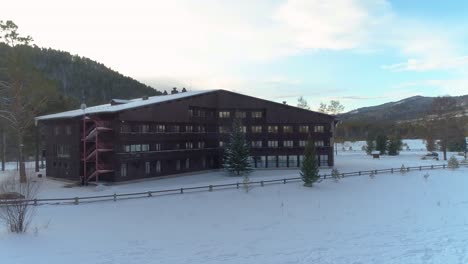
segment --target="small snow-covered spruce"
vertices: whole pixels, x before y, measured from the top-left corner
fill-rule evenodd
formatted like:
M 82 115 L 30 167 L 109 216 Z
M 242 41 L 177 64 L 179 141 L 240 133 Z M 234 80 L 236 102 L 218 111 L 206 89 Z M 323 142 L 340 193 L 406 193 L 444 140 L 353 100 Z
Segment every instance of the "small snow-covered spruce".
M 339 181 L 341 177 L 339 170 L 335 168 L 333 168 L 331 174 L 332 177 L 335 182 L 339 182 Z
M 371 171 L 371 173 L 369 175 L 370 178 L 373 179 L 375 178 L 375 174 L 374 171 Z
M 315 144 L 311 137 L 309 136 L 308 140 L 305 147 L 304 157 L 303 164 L 302 163 L 300 174 L 304 183 L 304 186 L 308 187 L 312 187 L 313 183 L 317 182 L 320 178 L 319 171 L 319 167 L 317 161 L 316 153 L 315 148 Z
M 404 175 L 407 171 L 406 167 L 404 165 L 403 163 L 400 169 L 400 173 Z
M 223 167 L 230 173 L 237 176 L 249 174 L 252 170 L 250 161 L 249 160 L 250 152 L 250 148 L 245 138 L 245 134 L 242 128 L 242 122 L 238 119 L 233 120 L 232 130 L 229 136 L 229 140 L 224 150 L 224 162 Z
M 249 174 L 245 174 L 243 177 L 243 184 L 242 186 L 245 192 L 248 193 L 251 189 L 250 179 L 248 175 Z
M 453 169 L 459 168 L 459 163 L 456 157 L 452 155 L 448 161 L 448 168 Z
M 427 181 L 430 175 L 427 173 L 423 175 L 424 179 Z

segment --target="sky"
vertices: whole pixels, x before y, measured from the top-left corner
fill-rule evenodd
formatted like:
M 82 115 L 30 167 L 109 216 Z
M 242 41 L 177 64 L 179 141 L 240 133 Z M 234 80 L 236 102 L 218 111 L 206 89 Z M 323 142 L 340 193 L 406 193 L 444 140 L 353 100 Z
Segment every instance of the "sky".
M 315 110 L 320 103 L 338 99 L 348 111 L 360 107 L 375 105 L 416 95 L 431 96 L 468 94 L 468 15 L 468 1 L 411 0 L 235 0 L 169 0 L 95 1 L 16 0 L 1 3 L 0 20 L 13 20 L 19 27 L 20 33 L 33 36 L 35 45 L 62 50 L 98 61 L 117 71 L 161 90 L 176 86 L 191 90 L 208 89 L 224 89 L 295 105 L 299 96 L 303 96 Z

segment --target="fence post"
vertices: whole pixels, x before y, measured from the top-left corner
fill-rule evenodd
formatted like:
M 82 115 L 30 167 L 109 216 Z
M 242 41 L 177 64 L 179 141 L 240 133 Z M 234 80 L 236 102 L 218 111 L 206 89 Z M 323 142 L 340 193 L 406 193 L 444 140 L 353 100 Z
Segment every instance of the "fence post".
M 286 184 L 286 179 L 283 179 L 283 184 Z
M 236 186 L 236 188 L 239 189 L 239 183 L 237 181 Z
M 443 169 L 445 169 L 445 164 L 443 164 Z
M 359 171 L 359 176 L 361 176 L 361 171 Z
M 393 175 L 394 170 L 395 169 L 391 168 L 391 172 Z
M 419 166 L 419 170 L 421 171 L 422 170 L 422 166 Z
M 213 186 L 211 185 L 209 185 L 209 191 L 212 192 L 213 188 Z
M 434 169 L 434 165 L 431 165 L 431 169 Z
M 342 178 L 346 177 L 345 176 L 345 173 L 342 173 Z
M 378 170 L 375 170 L 375 174 L 379 173 L 378 172 Z
M 74 204 L 77 205 L 79 204 L 79 199 L 80 198 L 76 197 L 74 199 Z
M 180 190 L 181 195 L 182 194 L 183 194 L 184 189 L 182 187 Z
M 261 183 L 261 187 L 264 187 L 264 182 L 263 181 L 259 182 Z
M 34 206 L 37 206 L 37 199 L 34 199 Z
M 117 200 L 117 195 L 118 194 L 114 193 L 113 198 L 114 202 L 118 201 Z
M 148 197 L 152 197 L 152 195 L 151 191 L 148 191 Z
M 407 171 L 410 171 L 410 167 L 407 167 Z

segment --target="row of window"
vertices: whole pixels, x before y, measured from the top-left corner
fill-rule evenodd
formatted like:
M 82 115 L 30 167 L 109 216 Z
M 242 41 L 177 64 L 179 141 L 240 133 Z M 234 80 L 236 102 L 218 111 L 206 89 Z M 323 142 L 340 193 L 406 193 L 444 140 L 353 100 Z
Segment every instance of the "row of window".
M 305 156 L 301 155 L 297 156 L 298 155 L 281 155 L 279 156 L 253 156 L 249 158 L 252 165 L 252 167 L 259 168 L 285 167 L 301 167 Z M 317 163 L 321 166 L 328 166 L 328 162 L 329 158 L 328 155 L 317 155 Z
M 250 127 L 251 134 L 252 133 L 262 133 L 263 131 L 263 126 L 259 125 L 255 125 Z M 265 128 L 268 133 L 278 133 L 279 131 L 279 126 L 275 125 L 271 125 L 273 126 L 266 126 Z M 293 133 L 294 131 L 293 126 L 289 125 L 284 125 L 286 126 L 282 126 L 282 132 L 285 133 Z M 325 127 L 322 125 L 315 125 L 313 131 L 316 133 L 321 133 L 325 132 Z M 298 127 L 299 134 L 300 133 L 309 133 L 309 126 L 305 125 L 302 125 Z M 220 134 L 221 133 L 229 133 L 230 131 L 230 127 L 228 126 L 219 126 L 218 130 Z M 241 126 L 240 130 L 244 133 L 248 132 L 247 131 L 247 127 L 245 126 Z
M 162 171 L 161 160 L 156 160 L 158 161 L 148 161 L 144 162 L 145 173 L 146 175 L 155 174 L 160 174 Z M 177 171 L 186 170 L 190 169 L 192 165 L 191 163 L 191 159 L 189 158 L 185 158 L 187 159 L 179 160 L 175 160 L 175 165 L 174 169 Z M 128 168 L 129 164 L 127 163 L 122 163 L 120 169 L 120 175 L 125 178 L 128 174 Z M 203 168 L 207 168 L 207 159 L 206 157 L 202 157 L 201 162 L 201 167 Z M 209 161 L 211 167 L 213 166 L 214 162 L 213 158 L 212 157 Z
M 250 114 L 251 118 L 258 119 L 262 118 L 263 116 L 263 112 L 261 111 L 251 111 Z M 231 111 L 219 111 L 218 113 L 218 117 L 221 118 L 231 118 Z M 238 118 L 242 119 L 247 117 L 247 112 L 243 111 L 235 111 L 234 114 L 235 117 Z
M 162 144 L 160 143 L 156 143 L 154 144 L 133 144 L 123 145 L 123 151 L 126 152 L 138 152 L 157 151 L 161 151 L 162 149 Z M 196 148 L 201 149 L 205 148 L 205 142 L 201 141 L 197 142 L 185 142 L 184 144 L 176 143 L 173 145 L 174 149 L 192 149 Z
M 275 148 L 279 147 L 279 141 L 275 140 L 268 140 L 266 145 L 264 146 L 271 148 Z M 251 141 L 251 147 L 254 148 L 260 148 L 264 147 L 262 139 L 257 141 Z M 295 145 L 293 140 L 286 140 L 282 141 L 282 147 L 294 147 Z M 325 146 L 325 142 L 322 140 L 317 140 L 319 141 L 314 141 L 316 147 L 321 147 Z M 305 147 L 307 142 L 306 140 L 299 140 L 296 146 L 301 147 Z M 220 147 L 223 147 L 227 144 L 223 141 L 220 141 L 219 144 Z
M 70 156 L 71 151 L 70 150 L 70 145 L 64 144 L 56 144 L 53 146 L 54 150 L 54 156 L 58 158 L 69 158 Z
M 155 124 L 151 125 L 147 124 L 136 125 L 122 124 L 120 130 L 121 133 L 164 133 L 169 132 L 178 133 L 182 132 L 191 133 L 206 133 L 206 126 L 202 125 L 195 126 L 191 125 L 182 126 L 178 125 L 169 125 Z
M 72 133 L 72 131 L 71 126 L 67 125 L 69 126 L 65 126 L 64 132 L 62 132 L 62 127 L 60 126 L 55 126 L 54 129 L 54 134 L 55 136 L 59 135 L 63 133 L 67 135 L 71 135 Z

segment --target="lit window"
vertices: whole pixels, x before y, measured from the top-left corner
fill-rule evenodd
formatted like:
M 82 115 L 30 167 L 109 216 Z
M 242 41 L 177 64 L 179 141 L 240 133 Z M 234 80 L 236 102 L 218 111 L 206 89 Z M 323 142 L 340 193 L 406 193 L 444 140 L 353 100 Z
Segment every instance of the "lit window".
M 322 140 L 318 140 L 320 141 L 315 141 L 315 146 L 319 147 L 323 147 L 324 145 L 324 141 Z
M 291 140 L 285 140 L 287 141 L 283 141 L 283 147 L 293 147 L 293 141 Z
M 219 147 L 224 147 L 225 146 L 225 142 L 223 141 L 219 141 Z
M 193 143 L 191 142 L 186 142 L 185 147 L 186 145 L 186 149 L 193 149 Z
M 305 147 L 306 145 L 306 140 L 300 140 L 299 143 L 300 148 L 301 147 Z
M 247 129 L 247 127 L 245 126 L 241 126 L 240 129 L 242 133 L 246 133 Z
M 131 146 L 129 145 L 124 145 L 124 151 L 126 152 L 130 152 L 131 150 Z
M 201 149 L 205 147 L 205 142 L 198 142 L 198 148 Z
M 239 111 L 235 113 L 235 117 L 238 118 L 246 118 L 246 112 L 242 111 Z
M 251 142 L 252 148 L 262 148 L 262 141 L 253 141 Z
M 149 151 L 149 144 L 142 144 L 141 147 L 142 151 Z
M 318 125 L 314 127 L 314 132 L 319 133 L 323 133 L 324 131 L 324 126 L 322 125 Z
M 193 126 L 189 125 L 187 125 L 185 129 L 187 130 L 185 131 L 190 133 L 193 132 Z
M 278 141 L 268 141 L 268 147 L 272 148 L 273 147 L 278 147 Z
M 150 125 L 144 124 L 146 125 L 141 125 L 141 133 L 149 133 L 149 129 L 150 131 L 149 126 Z
M 283 126 L 283 133 L 292 133 L 293 131 L 293 127 L 291 126 Z
M 155 132 L 157 133 L 161 133 L 165 132 L 165 125 L 156 125 L 155 128 Z
M 139 145 L 135 145 L 135 150 L 136 152 L 140 152 L 142 148 L 141 149 L 141 145 L 137 144 Z
M 228 111 L 220 111 L 219 114 L 219 118 L 230 118 L 230 112 Z
M 302 126 L 299 126 L 299 132 L 302 133 L 308 133 L 309 131 L 309 127 L 304 125 L 300 125 Z
M 252 118 L 262 118 L 262 116 L 263 116 L 261 111 L 255 111 L 251 113 Z
M 261 133 L 262 131 L 262 126 L 252 126 L 251 128 L 251 132 L 254 133 Z
M 278 126 L 268 126 L 268 133 L 278 133 Z

